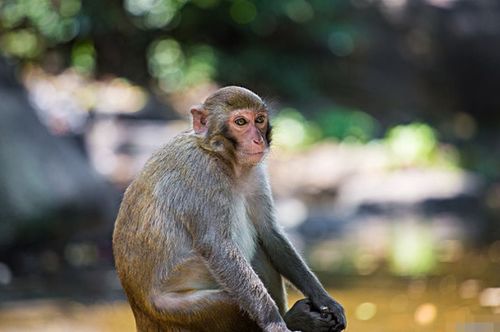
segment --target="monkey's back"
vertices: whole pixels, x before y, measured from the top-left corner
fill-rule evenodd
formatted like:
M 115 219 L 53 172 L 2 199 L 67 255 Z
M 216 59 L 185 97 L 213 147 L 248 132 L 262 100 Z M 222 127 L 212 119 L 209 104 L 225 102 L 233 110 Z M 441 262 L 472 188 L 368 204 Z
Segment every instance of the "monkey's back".
M 182 225 L 182 218 L 189 218 L 195 207 L 190 199 L 194 192 L 203 188 L 202 177 L 196 174 L 196 170 L 216 167 L 208 156 L 196 144 L 196 137 L 186 133 L 178 136 L 154 154 L 125 192 L 115 224 L 113 236 L 113 250 L 117 272 L 132 306 L 136 305 L 143 308 L 149 306 L 151 292 L 185 287 L 189 288 L 189 281 L 193 287 L 216 287 L 203 262 L 194 254 L 191 237 Z M 190 266 L 191 278 L 187 278 L 183 266 Z M 198 280 L 209 284 L 203 285 L 197 284 Z

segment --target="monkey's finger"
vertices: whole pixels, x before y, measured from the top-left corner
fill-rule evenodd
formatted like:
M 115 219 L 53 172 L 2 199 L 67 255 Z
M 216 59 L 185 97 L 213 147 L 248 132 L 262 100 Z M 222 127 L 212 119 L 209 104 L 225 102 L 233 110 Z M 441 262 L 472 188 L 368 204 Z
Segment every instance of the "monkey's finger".
M 313 331 L 318 332 L 329 332 L 331 331 L 331 327 L 327 325 L 319 325 L 317 324 L 313 326 Z
M 326 316 L 323 315 L 317 312 L 313 311 L 312 311 L 308 314 L 315 320 L 325 322 L 331 322 L 333 318 L 333 315 L 328 313 Z
M 322 317 L 325 318 L 327 318 L 330 311 L 328 307 L 326 306 L 321 306 L 319 309 L 320 312 Z
M 344 328 L 346 327 L 344 323 L 338 323 L 331 327 L 331 328 L 330 332 L 340 332 L 346 329 Z
M 325 321 L 316 320 L 313 324 L 314 329 L 312 330 L 316 331 L 321 332 L 323 331 L 326 332 L 330 332 L 332 327 L 330 323 Z
M 330 318 L 322 318 L 319 314 L 314 317 L 314 323 L 318 328 L 321 327 L 321 328 L 327 330 L 325 331 L 330 331 L 333 326 L 337 325 L 337 322 L 333 320 Z
M 324 319 L 329 322 L 336 321 L 334 315 L 331 313 L 327 313 L 323 315 L 322 313 L 321 317 Z
M 317 317 L 317 319 L 322 321 L 327 322 L 330 324 L 337 324 L 337 320 L 333 314 L 331 313 L 327 313 L 323 314 L 315 313 Z

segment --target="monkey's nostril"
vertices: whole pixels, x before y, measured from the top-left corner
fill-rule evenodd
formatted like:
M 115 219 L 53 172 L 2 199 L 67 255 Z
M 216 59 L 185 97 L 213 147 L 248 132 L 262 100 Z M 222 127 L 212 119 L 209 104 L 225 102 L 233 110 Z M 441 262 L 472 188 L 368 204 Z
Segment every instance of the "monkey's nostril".
M 263 139 L 261 138 L 257 139 L 253 139 L 253 142 L 258 145 L 261 145 L 263 143 Z

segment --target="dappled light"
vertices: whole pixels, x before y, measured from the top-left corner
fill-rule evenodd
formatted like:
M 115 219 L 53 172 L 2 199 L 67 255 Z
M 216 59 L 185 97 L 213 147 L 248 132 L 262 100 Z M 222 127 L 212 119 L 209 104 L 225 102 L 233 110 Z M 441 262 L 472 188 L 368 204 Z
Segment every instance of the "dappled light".
M 181 132 L 191 130 L 190 110 L 223 85 L 243 85 L 259 94 L 271 111 L 272 145 L 265 160 L 275 203 L 275 218 L 331 295 L 347 309 L 348 331 L 365 332 L 492 332 L 500 330 L 500 93 L 500 7 L 495 0 L 342 0 L 338 1 L 166 0 L 83 1 L 79 0 L 0 0 L 0 266 L 0 331 L 135 331 L 135 322 L 114 267 L 111 239 L 116 213 L 124 192 L 154 152 Z M 303 297 L 292 287 L 288 287 L 290 306 Z M 204 183 L 202 179 L 188 179 L 193 183 Z
M 257 11 L 255 6 L 252 2 L 244 0 L 235 0 L 231 6 L 230 11 L 231 18 L 238 24 L 246 24 L 251 22 L 255 19 L 257 15 Z
M 371 319 L 375 316 L 377 311 L 377 307 L 374 303 L 368 302 L 364 302 L 357 306 L 355 312 L 356 318 L 363 321 L 367 321 Z
M 53 133 L 60 134 L 81 133 L 85 126 L 90 113 L 131 113 L 139 111 L 145 106 L 147 97 L 142 87 L 135 86 L 125 79 L 121 78 L 112 78 L 100 81 L 92 80 L 79 73 L 78 66 L 74 71 L 70 70 L 58 75 L 50 75 L 37 68 L 32 67 L 25 72 L 24 79 L 30 92 L 29 96 L 36 109 L 41 120 Z M 81 62 L 81 66 L 90 65 Z
M 215 67 L 215 56 L 212 48 L 206 45 L 197 45 L 190 48 L 187 54 L 184 53 L 179 43 L 173 39 L 165 39 L 153 42 L 148 51 L 148 57 L 149 69 L 152 76 L 158 79 L 160 88 L 166 92 L 172 92 L 208 82 L 213 78 Z
M 150 29 L 155 28 L 161 28 L 171 23 L 175 16 L 182 7 L 186 1 L 180 0 L 125 0 L 124 5 L 125 9 L 132 15 L 139 19 L 134 21 L 138 26 Z

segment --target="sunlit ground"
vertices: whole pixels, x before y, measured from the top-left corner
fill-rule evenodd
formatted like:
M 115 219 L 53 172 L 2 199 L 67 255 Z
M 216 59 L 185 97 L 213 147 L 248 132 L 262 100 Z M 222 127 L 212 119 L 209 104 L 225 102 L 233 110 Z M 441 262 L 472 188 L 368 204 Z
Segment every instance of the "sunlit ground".
M 341 278 L 342 287 L 329 291 L 346 307 L 350 332 L 433 331 L 494 332 L 500 330 L 500 264 L 495 263 L 479 269 L 475 259 L 468 264 L 461 264 L 443 269 L 443 275 L 416 279 L 396 278 L 377 274 L 367 277 Z M 38 300 L 3 303 L 0 309 L 0 331 L 135 331 L 132 314 L 127 303 L 122 301 L 99 303 L 84 305 L 76 302 L 48 300 Z M 289 292 L 290 305 L 300 297 L 296 292 Z
M 479 305 L 478 298 L 462 299 L 455 294 L 442 294 L 437 287 L 433 285 L 421 293 L 408 294 L 408 288 L 401 285 L 380 288 L 372 287 L 368 283 L 363 286 L 350 290 L 332 291 L 344 305 L 347 311 L 349 326 L 349 331 L 477 331 L 497 331 L 500 326 L 500 316 L 488 308 L 483 308 Z M 21 331 L 25 330 L 48 331 L 135 331 L 134 321 L 128 304 L 124 302 L 106 303 L 87 306 L 70 302 L 37 301 L 2 309 L 0 313 L 0 331 Z M 491 329 L 463 329 L 463 327 L 475 323 L 487 323 L 491 324 Z M 298 294 L 291 294 L 290 299 L 291 303 L 298 298 Z M 495 321 L 497 330 L 493 329 Z

